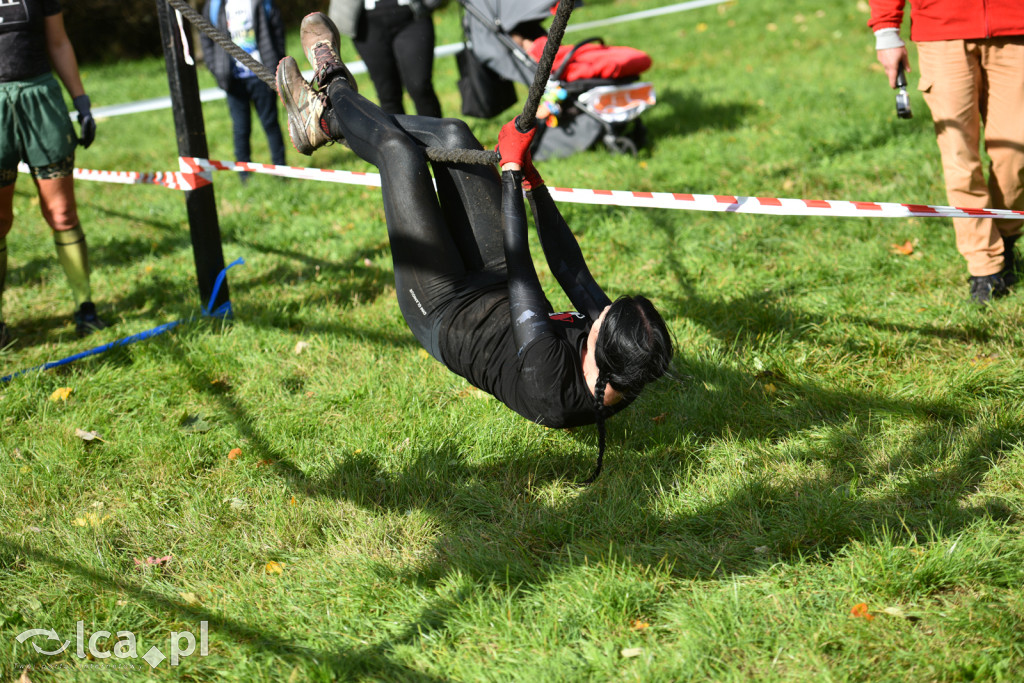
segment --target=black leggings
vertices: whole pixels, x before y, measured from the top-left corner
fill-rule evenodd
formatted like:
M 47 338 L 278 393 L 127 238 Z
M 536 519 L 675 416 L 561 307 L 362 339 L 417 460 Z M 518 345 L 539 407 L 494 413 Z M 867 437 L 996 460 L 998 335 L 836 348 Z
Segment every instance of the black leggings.
M 466 292 L 503 283 L 507 278 L 501 221 L 501 188 L 498 173 L 492 165 L 433 163 L 436 192 L 428 169 L 425 147 L 481 150 L 482 146 L 462 120 L 388 114 L 337 79 L 328 90 L 331 102 L 332 132 L 340 133 L 354 153 L 380 170 L 384 208 L 393 261 L 397 298 L 404 318 L 419 342 L 439 361 L 444 362 L 438 348 L 438 335 L 446 307 Z
M 383 111 L 395 114 L 404 114 L 403 99 L 403 85 L 407 89 L 419 115 L 441 117 L 441 107 L 432 83 L 433 52 L 435 44 L 435 30 L 430 14 L 416 17 L 410 7 L 393 4 L 362 12 L 354 45 L 365 63 L 378 95 Z

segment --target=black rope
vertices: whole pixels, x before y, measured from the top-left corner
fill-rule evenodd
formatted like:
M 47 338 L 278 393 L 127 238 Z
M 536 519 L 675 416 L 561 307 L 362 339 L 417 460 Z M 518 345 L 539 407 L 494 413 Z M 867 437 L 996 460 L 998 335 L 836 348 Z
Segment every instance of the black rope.
M 548 39 L 540 60 L 522 113 L 516 120 L 516 128 L 523 133 L 527 132 L 534 127 L 536 120 L 536 113 L 548 82 L 555 57 L 562 41 L 568 20 L 574 5 L 574 0 L 559 0 L 556 13 L 548 32 Z
M 250 69 L 258 78 L 269 86 L 276 92 L 277 90 L 275 74 L 232 41 L 229 35 L 219 29 L 183 0 L 167 0 L 168 4 L 178 11 L 229 54 Z

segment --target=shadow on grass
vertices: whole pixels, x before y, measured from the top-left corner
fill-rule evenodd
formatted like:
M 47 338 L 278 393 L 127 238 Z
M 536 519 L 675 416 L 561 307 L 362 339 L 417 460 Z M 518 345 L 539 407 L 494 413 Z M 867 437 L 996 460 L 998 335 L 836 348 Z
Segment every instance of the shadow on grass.
M 57 572 L 65 572 L 102 590 L 109 590 L 128 595 L 168 615 L 172 619 L 196 623 L 206 620 L 212 632 L 230 636 L 242 644 L 257 652 L 267 652 L 296 661 L 312 662 L 349 676 L 364 674 L 383 677 L 387 680 L 400 680 L 421 683 L 443 680 L 408 668 L 391 660 L 377 647 L 330 650 L 320 650 L 307 647 L 283 637 L 256 629 L 221 612 L 171 600 L 165 595 L 119 577 L 115 574 L 100 572 L 37 549 L 29 544 L 16 542 L 0 534 L 0 567 L 22 557 L 33 562 L 43 563 Z M 27 651 L 21 655 L 24 662 L 37 668 L 42 668 L 55 662 L 51 659 Z
M 748 115 L 756 111 L 757 107 L 742 103 L 719 104 L 706 102 L 703 94 L 697 91 L 682 91 L 669 88 L 658 92 L 658 104 L 643 115 L 643 120 L 648 131 L 651 142 L 656 145 L 661 138 L 672 136 L 686 136 L 703 129 L 711 129 L 717 131 L 729 130 L 739 127 Z

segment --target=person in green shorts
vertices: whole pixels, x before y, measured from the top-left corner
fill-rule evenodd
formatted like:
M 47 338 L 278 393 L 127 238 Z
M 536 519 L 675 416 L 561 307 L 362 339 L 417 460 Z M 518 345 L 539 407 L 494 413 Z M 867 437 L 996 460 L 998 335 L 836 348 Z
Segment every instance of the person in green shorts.
M 6 237 L 13 224 L 13 196 L 19 161 L 29 166 L 39 194 L 41 213 L 53 232 L 57 255 L 71 287 L 76 307 L 73 318 L 78 336 L 85 336 L 107 326 L 98 315 L 91 296 L 90 275 L 85 237 L 78 219 L 73 182 L 74 155 L 76 143 L 88 148 L 94 139 L 96 126 L 92 116 L 90 99 L 84 91 L 74 50 L 66 32 L 59 0 L 6 0 L 0 3 L 0 350 L 12 343 L 12 335 L 3 321 L 2 298 L 8 261 Z M 64 103 L 63 94 L 51 70 L 51 65 L 69 94 L 78 113 L 81 136 L 76 135 Z

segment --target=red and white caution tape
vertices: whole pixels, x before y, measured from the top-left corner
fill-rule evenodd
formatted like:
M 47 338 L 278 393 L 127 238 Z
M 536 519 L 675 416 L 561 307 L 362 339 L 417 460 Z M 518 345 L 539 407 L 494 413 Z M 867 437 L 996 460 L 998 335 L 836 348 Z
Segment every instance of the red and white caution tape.
M 75 179 L 122 184 L 143 184 L 158 185 L 172 189 L 181 190 L 193 190 L 209 182 L 209 179 L 198 178 L 194 173 L 178 172 L 158 172 L 148 173 L 95 170 L 75 168 L 72 175 Z M 29 173 L 30 169 L 25 163 L 19 163 L 18 170 L 22 173 Z
M 558 188 L 548 186 L 553 199 L 561 202 L 654 208 L 781 215 L 849 217 L 984 217 L 1024 219 L 1024 211 L 958 208 L 948 206 L 830 200 L 817 200 L 719 195 Z
M 259 173 L 284 177 L 376 187 L 381 185 L 380 175 L 376 173 L 356 172 L 328 169 L 321 169 L 235 161 L 222 161 L 188 157 L 180 158 L 181 164 L 186 164 L 196 172 L 201 171 L 230 171 Z
M 631 207 L 794 216 L 861 217 L 893 218 L 924 217 L 950 218 L 959 217 L 1024 219 L 1024 211 L 982 208 L 976 209 L 935 205 L 762 197 L 568 188 L 548 186 L 553 199 L 560 202 Z M 75 169 L 74 175 L 77 179 L 130 184 L 157 184 L 173 189 L 192 190 L 210 183 L 214 171 L 241 171 L 294 178 L 373 187 L 381 187 L 380 175 L 376 173 L 358 172 L 233 161 L 222 161 L 182 156 L 179 160 L 181 171 L 176 173 L 146 173 L 99 171 Z M 28 173 L 28 167 L 21 163 L 18 170 Z

